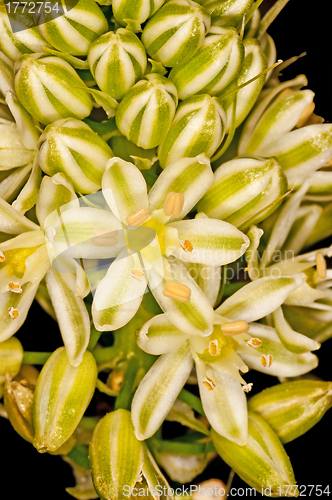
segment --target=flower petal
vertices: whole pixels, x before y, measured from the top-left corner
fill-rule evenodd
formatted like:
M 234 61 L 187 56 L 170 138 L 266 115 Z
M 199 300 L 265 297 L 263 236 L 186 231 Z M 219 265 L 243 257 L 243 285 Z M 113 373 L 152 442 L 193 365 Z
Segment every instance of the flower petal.
M 153 435 L 163 422 L 174 403 L 180 391 L 186 382 L 193 366 L 193 360 L 187 342 L 177 351 L 162 355 L 154 364 L 144 377 L 135 394 L 132 404 L 131 412 L 137 438 L 141 440 L 147 439 Z
M 301 353 L 316 350 L 320 348 L 320 344 L 307 336 L 297 332 L 293 330 L 287 321 L 284 317 L 281 306 L 272 313 L 273 323 L 280 340 L 283 344 L 289 351 L 297 353 Z
M 143 325 L 139 333 L 137 341 L 139 347 L 146 352 L 151 354 L 158 355 L 168 353 L 180 348 L 185 342 L 188 336 L 172 324 L 165 314 L 161 314 L 154 317 Z
M 13 206 L 8 203 L 0 198 L 0 231 L 5 233 L 12 234 L 18 234 L 25 231 L 29 231 L 38 230 L 39 226 L 24 216 L 17 212 Z

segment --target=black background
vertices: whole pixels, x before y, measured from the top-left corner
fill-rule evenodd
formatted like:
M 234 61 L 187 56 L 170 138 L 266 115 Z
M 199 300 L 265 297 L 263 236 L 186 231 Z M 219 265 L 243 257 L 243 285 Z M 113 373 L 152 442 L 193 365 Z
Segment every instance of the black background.
M 324 117 L 327 122 L 332 122 L 332 40 L 329 13 L 324 11 L 324 7 L 328 8 L 329 2 L 304 2 L 300 0 L 291 0 L 267 32 L 275 39 L 277 50 L 277 57 L 285 60 L 306 51 L 307 55 L 285 70 L 283 79 L 291 79 L 301 72 L 306 75 L 309 82 L 308 87 L 315 92 L 316 114 Z M 1 476 L 0 499 L 10 498 L 15 499 L 30 497 L 35 500 L 53 498 L 68 500 L 72 498 L 65 491 L 65 487 L 74 485 L 74 480 L 69 466 L 58 457 L 47 454 L 41 455 L 28 443 L 18 436 L 6 420 L 1 418 L 0 472 Z M 305 435 L 290 443 L 285 447 L 293 466 L 297 483 L 301 485 L 313 484 L 327 486 L 331 481 L 331 461 L 330 457 L 331 441 L 331 414 L 327 413 L 320 423 Z M 46 351 L 53 350 L 63 344 L 57 326 L 35 302 L 30 311 L 26 322 L 17 335 L 26 350 L 35 350 Z M 313 373 L 325 380 L 331 380 L 331 352 L 332 340 L 328 340 L 317 353 L 320 363 Z M 217 458 L 195 482 L 216 476 L 226 482 L 230 468 Z M 254 393 L 277 382 L 276 378 L 249 372 L 254 383 Z M 234 488 L 244 488 L 248 486 L 235 476 L 233 483 Z M 245 498 L 242 490 L 238 490 L 237 498 Z M 263 6 L 273 2 L 265 0 Z M 311 498 L 317 496 L 313 492 Z

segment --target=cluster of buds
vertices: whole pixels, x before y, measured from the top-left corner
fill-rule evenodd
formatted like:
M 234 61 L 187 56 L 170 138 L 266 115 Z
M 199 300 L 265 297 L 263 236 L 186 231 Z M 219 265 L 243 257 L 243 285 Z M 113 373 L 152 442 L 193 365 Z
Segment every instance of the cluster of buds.
M 332 404 L 332 382 L 306 377 L 318 364 L 317 349 L 332 336 L 332 272 L 327 263 L 332 248 L 321 243 L 332 236 L 332 125 L 314 114 L 314 96 L 304 75 L 281 83 L 274 41 L 265 31 L 286 2 L 281 0 L 261 19 L 258 0 L 97 0 L 75 0 L 59 9 L 58 3 L 45 2 L 36 13 L 12 2 L 0 5 L 0 394 L 0 414 L 8 418 L 14 430 L 41 453 L 59 454 L 72 466 L 77 484 L 66 491 L 77 499 L 121 500 L 136 496 L 171 500 L 175 495 L 167 480 L 185 483 L 193 481 L 218 454 L 251 487 L 268 496 L 298 496 L 292 465 L 283 445 L 304 434 L 320 420 Z M 43 336 L 38 337 L 41 352 L 31 352 L 15 335 L 25 323 L 33 299 L 57 322 L 63 343 L 53 352 L 44 352 Z M 278 378 L 279 383 L 256 394 L 249 369 Z M 162 430 L 165 421 L 178 422 L 184 429 L 182 437 L 164 440 Z M 111 399 L 104 417 L 97 410 L 95 389 Z M 229 486 L 212 478 L 205 486 L 219 486 L 219 498 L 226 498 Z M 197 385 L 197 397 L 186 384 Z

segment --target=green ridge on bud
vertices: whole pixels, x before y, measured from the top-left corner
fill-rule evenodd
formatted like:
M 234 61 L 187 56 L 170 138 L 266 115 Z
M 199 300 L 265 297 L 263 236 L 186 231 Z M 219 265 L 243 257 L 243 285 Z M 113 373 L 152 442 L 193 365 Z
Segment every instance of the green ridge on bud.
M 212 26 L 206 36 L 202 44 L 191 58 L 183 63 L 180 63 L 171 70 L 169 77 L 174 83 L 178 91 L 179 99 L 184 99 L 195 94 L 203 94 L 218 95 L 236 76 L 241 66 L 244 55 L 243 45 L 239 36 L 234 28 L 223 28 L 216 26 Z
M 132 23 L 129 21 L 135 21 L 137 25 L 137 31 L 140 24 L 141 24 L 153 15 L 163 4 L 165 0 L 135 0 L 137 1 L 129 0 L 112 0 L 112 8 L 114 17 L 121 25 L 125 26 Z
M 0 49 L 7 57 L 13 61 L 17 61 L 24 54 L 30 54 L 34 52 L 42 52 L 46 47 L 50 47 L 47 41 L 43 38 L 35 24 L 33 17 L 28 8 L 24 5 L 17 5 L 15 12 L 16 14 L 13 20 L 18 30 L 14 33 L 13 33 L 8 15 L 4 3 L 0 3 Z M 13 4 L 12 9 L 16 7 Z
M 90 352 L 86 351 L 79 366 L 74 367 L 69 363 L 64 346 L 60 347 L 49 357 L 38 378 L 33 405 L 33 422 L 35 437 L 33 444 L 39 452 L 53 452 L 59 449 L 72 435 L 80 421 L 94 393 L 97 376 L 97 367 L 94 358 Z
M 199 95 L 190 97 L 181 102 L 177 109 L 172 125 L 165 139 L 158 149 L 159 161 L 162 168 L 182 158 L 193 157 L 204 153 L 207 157 L 211 157 L 220 144 L 224 136 L 226 127 L 226 114 L 218 99 L 212 96 L 207 95 Z
M 16 337 L 12 337 L 7 340 L 0 342 L 0 384 L 4 383 L 6 379 L 6 375 L 7 371 L 13 378 L 17 375 L 20 369 L 22 363 L 23 357 L 23 349 L 22 345 Z
M 51 56 L 45 53 L 38 53 L 22 57 L 17 67 L 17 72 L 15 76 L 15 85 L 16 93 L 21 103 L 28 112 L 35 118 L 42 123 L 46 125 L 62 118 L 73 117 L 82 119 L 88 116 L 92 109 L 92 100 L 88 92 L 84 90 L 85 85 L 76 72 L 68 63 L 59 57 Z
M 142 34 L 142 40 L 146 48 L 147 52 L 153 59 L 158 61 L 167 67 L 172 67 L 183 62 L 192 56 L 203 42 L 206 33 L 210 27 L 210 17 L 199 4 L 190 0 L 171 0 L 162 7 L 158 11 L 148 22 L 144 28 Z
M 64 14 L 60 16 L 57 14 L 54 20 L 52 10 L 48 13 L 43 10 L 43 16 L 38 22 L 40 34 L 55 48 L 64 53 L 81 56 L 87 55 L 88 49 L 91 42 L 107 31 L 108 27 L 107 21 L 99 5 L 93 0 L 79 0 L 74 6 Z
M 146 149 L 150 149 L 156 147 L 162 142 L 166 135 L 173 119 L 178 101 L 176 88 L 172 82 L 165 77 L 153 72 L 137 83 L 129 90 L 119 105 L 116 115 L 116 123 L 119 130 L 129 140 L 138 146 Z
M 325 413 L 331 407 L 332 401 L 332 382 L 325 382 L 317 380 L 303 379 L 279 384 L 266 389 L 249 399 L 248 405 L 250 410 L 259 414 L 272 428 L 283 443 L 287 443 L 302 435 L 318 423 Z
M 215 172 L 215 179 L 214 183 L 198 204 L 198 210 L 204 212 L 210 217 L 224 220 L 244 230 L 249 229 L 250 225 L 258 223 L 274 212 L 281 202 L 281 197 L 287 192 L 287 181 L 279 164 L 273 159 L 259 159 L 252 157 L 241 157 L 222 164 Z
M 203 6 L 211 16 L 211 20 L 213 25 L 224 26 L 232 26 L 236 27 L 241 22 L 243 17 L 249 10 L 253 4 L 253 0 L 204 0 L 201 3 Z
M 124 28 L 120 28 L 115 32 L 111 31 L 103 35 L 92 43 L 89 49 L 88 55 L 88 59 L 90 70 L 100 89 L 116 100 L 120 101 L 132 86 L 142 77 L 145 72 L 147 64 L 147 60 L 144 46 L 137 36 L 130 30 Z
M 288 497 L 296 497 L 299 493 L 296 487 L 294 475 L 290 461 L 278 437 L 267 423 L 258 415 L 253 412 L 249 412 L 248 444 L 241 446 L 216 433 L 212 428 L 211 435 L 216 450 L 221 457 L 235 472 L 243 480 L 261 494 L 273 497 L 287 496 Z
M 106 142 L 85 123 L 73 118 L 66 119 L 57 121 L 46 127 L 40 138 L 39 144 L 38 159 L 41 168 L 46 174 L 51 176 L 56 174 L 62 172 L 72 184 L 76 192 L 85 193 L 83 194 L 95 192 L 101 187 L 101 181 L 107 162 L 113 155 L 112 151 Z
M 22 438 L 31 443 L 33 442 L 34 436 L 32 417 L 32 409 L 34 393 L 30 384 L 29 385 L 25 379 L 20 382 L 12 380 L 11 376 L 7 372 L 4 394 L 4 405 L 10 422 L 15 430 Z

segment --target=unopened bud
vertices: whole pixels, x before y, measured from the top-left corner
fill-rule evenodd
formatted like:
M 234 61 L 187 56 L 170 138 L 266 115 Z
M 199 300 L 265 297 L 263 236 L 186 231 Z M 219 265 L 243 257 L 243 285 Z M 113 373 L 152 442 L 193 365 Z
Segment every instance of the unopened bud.
M 6 373 L 9 373 L 12 377 L 16 376 L 20 369 L 23 357 L 23 349 L 22 345 L 16 337 L 12 337 L 7 340 L 0 342 L 0 384 L 4 383 L 6 379 Z

